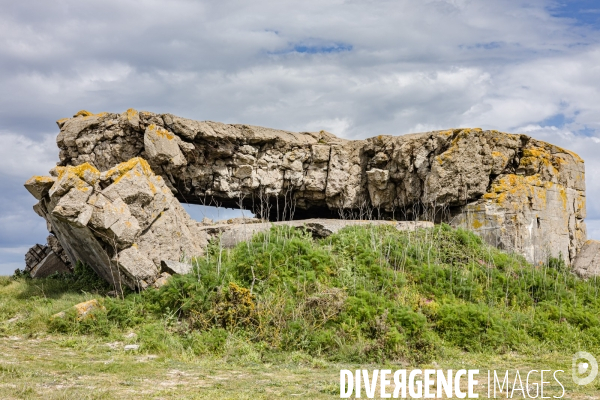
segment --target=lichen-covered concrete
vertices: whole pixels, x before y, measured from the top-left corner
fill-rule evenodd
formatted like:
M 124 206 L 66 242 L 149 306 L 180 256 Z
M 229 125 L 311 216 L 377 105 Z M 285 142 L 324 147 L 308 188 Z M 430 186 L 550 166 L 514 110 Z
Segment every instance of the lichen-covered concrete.
M 51 232 L 58 240 L 73 266 L 80 261 L 92 267 L 99 275 L 118 289 L 125 285 L 135 289 L 143 289 L 153 284 L 161 275 L 161 262 L 165 260 L 182 260 L 201 255 L 206 245 L 206 234 L 198 229 L 198 224 L 191 219 L 167 187 L 161 177 L 154 174 L 145 160 L 134 158 L 102 173 L 87 162 L 77 166 L 58 167 L 52 171 L 53 176 L 48 177 L 34 176 L 24 186 L 40 201 L 34 208 L 38 214 L 46 219 Z
M 274 220 L 319 217 L 372 218 L 405 220 L 427 217 L 437 221 L 450 221 L 478 232 L 491 243 L 505 249 L 521 253 L 531 262 L 544 261 L 548 255 L 561 256 L 570 264 L 586 239 L 584 163 L 575 153 L 526 136 L 479 129 L 454 129 L 399 136 L 381 135 L 363 140 L 345 140 L 323 131 L 296 133 L 253 126 L 189 120 L 169 114 L 155 114 L 131 109 L 121 114 L 80 112 L 73 118 L 57 121 L 61 130 L 56 141 L 60 149 L 60 166 L 88 163 L 103 171 L 137 156 L 147 159 L 153 171 L 161 175 L 173 193 L 181 202 L 249 208 L 262 217 Z

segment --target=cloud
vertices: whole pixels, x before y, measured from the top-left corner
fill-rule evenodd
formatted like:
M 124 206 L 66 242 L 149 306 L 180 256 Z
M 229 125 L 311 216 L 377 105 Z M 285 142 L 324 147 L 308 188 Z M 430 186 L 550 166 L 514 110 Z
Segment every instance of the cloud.
M 526 133 L 581 153 L 586 160 L 589 200 L 600 191 L 591 178 L 600 172 L 600 165 L 595 160 L 600 138 L 600 68 L 600 26 L 593 1 L 578 2 L 578 7 L 552 0 L 505 1 L 439 0 L 412 1 L 404 0 L 359 1 L 355 0 L 255 1 L 228 0 L 217 2 L 140 0 L 135 2 L 62 0 L 58 2 L 6 3 L 0 16 L 0 129 L 1 206 L 0 247 L 6 249 L 0 256 L 12 266 L 22 260 L 19 250 L 45 238 L 44 222 L 29 209 L 34 201 L 21 186 L 30 175 L 45 173 L 57 159 L 55 121 L 83 109 L 120 112 L 128 108 L 172 113 L 190 118 L 253 124 L 297 131 L 322 129 L 350 138 L 470 126 Z M 588 201 L 589 221 L 600 220 L 600 206 Z M 600 239 L 600 225 L 589 232 Z M 199 216 L 214 211 L 192 211 Z M 0 274 L 10 272 L 0 265 Z

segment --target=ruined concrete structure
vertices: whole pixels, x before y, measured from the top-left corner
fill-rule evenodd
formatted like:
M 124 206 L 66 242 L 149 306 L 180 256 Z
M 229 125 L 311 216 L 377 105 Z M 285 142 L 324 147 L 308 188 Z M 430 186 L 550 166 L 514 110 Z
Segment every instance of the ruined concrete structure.
M 35 210 L 49 221 L 49 227 L 62 243 L 93 236 L 108 255 L 93 262 L 116 266 L 126 282 L 133 287 L 144 287 L 156 280 L 164 260 L 181 261 L 181 254 L 198 255 L 214 229 L 191 221 L 178 202 L 250 209 L 261 218 L 273 221 L 313 218 L 382 219 L 405 221 L 420 219 L 450 223 L 473 230 L 497 247 L 522 254 L 531 262 L 545 261 L 549 255 L 560 256 L 571 265 L 586 239 L 584 163 L 575 153 L 526 136 L 479 129 L 455 129 L 398 136 L 378 136 L 363 140 L 345 140 L 323 131 L 297 133 L 253 126 L 195 121 L 170 115 L 129 110 L 121 114 L 79 112 L 74 117 L 58 121 L 60 161 L 52 177 L 34 177 L 25 185 L 40 202 Z M 170 248 L 166 238 L 176 234 L 184 238 L 179 248 Z M 65 250 L 71 260 L 82 259 L 81 251 L 67 246 Z M 135 265 L 145 265 L 146 274 L 130 271 Z M 262 230 L 257 226 L 248 231 Z
M 88 163 L 77 166 L 56 167 L 48 177 L 36 176 L 27 181 L 25 187 L 40 201 L 33 209 L 48 222 L 49 231 L 57 238 L 72 264 L 81 261 L 93 268 L 101 277 L 119 289 L 126 285 L 132 288 L 143 289 L 156 282 L 161 275 L 161 261 L 178 261 L 202 254 L 207 242 L 207 235 L 198 229 L 198 224 L 190 218 L 160 177 L 154 174 L 145 160 L 134 158 L 102 173 Z
M 297 133 L 245 125 L 233 125 L 207 121 L 200 122 L 170 115 L 130 110 L 121 114 L 80 112 L 75 117 L 58 121 L 61 130 L 56 141 L 60 149 L 60 165 L 80 165 L 87 162 L 103 172 L 134 157 L 145 158 L 181 202 L 247 208 L 264 218 L 274 220 L 320 217 L 345 217 L 407 220 L 426 217 L 437 222 L 447 221 L 479 232 L 488 242 L 503 249 L 517 251 L 533 262 L 545 260 L 549 254 L 560 255 L 570 264 L 586 239 L 584 163 L 575 153 L 526 136 L 476 129 L 457 129 L 398 136 L 378 136 L 363 140 L 345 140 L 323 131 Z

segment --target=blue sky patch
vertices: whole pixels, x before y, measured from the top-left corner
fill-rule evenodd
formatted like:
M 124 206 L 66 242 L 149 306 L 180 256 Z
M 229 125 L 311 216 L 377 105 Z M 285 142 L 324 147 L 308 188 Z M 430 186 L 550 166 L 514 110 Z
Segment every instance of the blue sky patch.
M 560 18 L 569 18 L 574 20 L 579 25 L 586 25 L 600 30 L 600 2 L 597 0 L 562 0 L 557 2 L 552 6 L 549 7 L 549 11 L 552 16 Z
M 482 43 L 478 43 L 473 46 L 476 48 L 481 48 L 490 50 L 491 49 L 496 49 L 501 47 L 504 43 L 494 41 L 496 42 Z
M 595 137 L 596 135 L 596 130 L 588 127 L 586 126 L 585 128 L 578 131 L 578 133 L 587 137 Z
M 544 120 L 540 122 L 540 126 L 553 126 L 557 128 L 562 128 L 565 124 L 573 122 L 573 120 L 574 119 L 565 117 L 564 114 L 560 113 L 562 114 L 557 114 L 547 118 Z
M 349 44 L 344 43 L 312 44 L 299 43 L 295 44 L 291 44 L 287 49 L 269 53 L 272 54 L 284 54 L 295 53 L 318 54 L 323 54 L 338 53 L 345 52 L 353 50 L 353 46 Z
M 351 51 L 353 47 L 352 45 L 344 44 L 336 44 L 328 46 L 317 46 L 295 45 L 293 48 L 295 52 L 304 53 L 314 54 L 321 53 L 334 53 L 346 51 Z

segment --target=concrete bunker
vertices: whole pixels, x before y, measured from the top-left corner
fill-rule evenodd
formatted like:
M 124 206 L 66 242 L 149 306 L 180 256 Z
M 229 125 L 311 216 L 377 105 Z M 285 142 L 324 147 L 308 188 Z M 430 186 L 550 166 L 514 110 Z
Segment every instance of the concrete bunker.
M 158 114 L 130 109 L 120 114 L 80 111 L 74 117 L 58 120 L 59 169 L 87 165 L 102 176 L 137 159 L 141 168 L 161 177 L 161 182 L 178 203 L 246 209 L 261 219 L 273 221 L 294 221 L 315 218 L 358 220 L 383 220 L 447 222 L 473 230 L 492 245 L 522 254 L 531 262 L 545 261 L 549 255 L 562 257 L 570 265 L 586 239 L 584 161 L 572 152 L 527 136 L 488 130 L 462 128 L 397 136 L 381 135 L 362 140 L 347 140 L 325 132 L 292 132 L 247 125 L 190 120 L 169 114 Z M 147 172 L 146 180 L 155 180 Z

